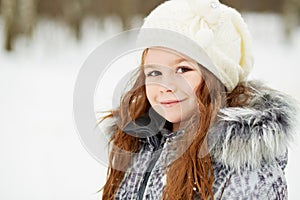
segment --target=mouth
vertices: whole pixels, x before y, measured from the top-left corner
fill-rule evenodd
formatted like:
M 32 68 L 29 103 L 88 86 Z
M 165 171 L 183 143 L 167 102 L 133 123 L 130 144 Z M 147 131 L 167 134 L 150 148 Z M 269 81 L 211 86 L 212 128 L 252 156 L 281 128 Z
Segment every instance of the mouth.
M 165 107 L 168 108 L 172 107 L 177 105 L 183 101 L 185 100 L 168 100 L 166 101 L 161 101 L 160 104 Z

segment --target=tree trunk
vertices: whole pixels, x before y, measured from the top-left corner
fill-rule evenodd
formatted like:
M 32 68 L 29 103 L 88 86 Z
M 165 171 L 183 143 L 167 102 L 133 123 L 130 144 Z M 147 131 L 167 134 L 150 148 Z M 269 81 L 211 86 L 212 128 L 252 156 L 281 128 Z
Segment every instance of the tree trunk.
M 1 4 L 2 12 L 5 22 L 5 48 L 7 51 L 11 51 L 12 49 L 14 39 L 16 35 L 16 9 L 17 7 L 16 2 L 17 4 L 16 0 L 2 0 Z

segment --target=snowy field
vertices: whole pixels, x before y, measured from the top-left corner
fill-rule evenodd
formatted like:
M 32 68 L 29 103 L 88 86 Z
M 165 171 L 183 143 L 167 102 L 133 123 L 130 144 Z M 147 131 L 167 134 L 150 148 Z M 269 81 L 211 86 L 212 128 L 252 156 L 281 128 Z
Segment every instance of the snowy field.
M 91 18 L 84 23 L 82 40 L 77 41 L 68 29 L 61 23 L 45 21 L 39 22 L 32 39 L 20 37 L 16 42 L 15 51 L 8 53 L 1 49 L 0 54 L 0 159 L 0 200 L 15 200 L 19 199 L 32 200 L 64 200 L 68 199 L 77 200 L 91 200 L 102 199 L 97 192 L 105 183 L 106 168 L 93 159 L 81 144 L 79 136 L 76 132 L 72 113 L 73 91 L 78 71 L 90 53 L 107 38 L 120 31 L 118 25 L 108 21 L 102 27 Z M 252 78 L 257 79 L 262 79 L 271 86 L 293 96 L 300 102 L 300 80 L 299 76 L 300 68 L 300 29 L 295 30 L 292 39 L 287 42 L 283 36 L 283 28 L 281 18 L 274 15 L 263 15 L 245 14 L 245 19 L 253 35 L 256 62 Z M 293 200 L 300 199 L 300 193 L 298 180 L 300 176 L 300 139 L 297 137 L 289 152 L 289 161 L 286 171 L 289 190 L 289 199 Z M 0 46 L 3 47 L 3 22 L 0 20 Z

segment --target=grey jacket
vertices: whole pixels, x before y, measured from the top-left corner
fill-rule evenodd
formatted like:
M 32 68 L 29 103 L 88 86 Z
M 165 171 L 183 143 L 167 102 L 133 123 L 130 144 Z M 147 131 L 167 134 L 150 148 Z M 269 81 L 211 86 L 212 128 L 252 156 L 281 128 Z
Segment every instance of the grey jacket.
M 295 102 L 285 95 L 276 91 L 254 85 L 252 89 L 254 97 L 246 107 L 230 107 L 221 109 L 218 118 L 209 130 L 208 137 L 208 144 L 213 163 L 214 173 L 214 182 L 213 187 L 214 199 L 218 200 L 249 199 L 266 199 L 270 200 L 281 199 L 287 199 L 287 184 L 285 179 L 284 172 L 287 162 L 287 148 L 289 143 L 292 139 L 295 132 L 294 127 L 296 116 L 296 106 Z M 114 199 L 147 199 L 152 200 L 161 199 L 163 188 L 166 183 L 166 171 L 168 167 L 180 154 L 177 148 L 177 142 L 183 139 L 184 131 L 180 131 L 172 133 L 163 128 L 158 144 L 157 138 L 149 137 L 141 140 L 142 144 L 139 153 L 133 156 L 132 165 L 127 171 L 119 189 Z

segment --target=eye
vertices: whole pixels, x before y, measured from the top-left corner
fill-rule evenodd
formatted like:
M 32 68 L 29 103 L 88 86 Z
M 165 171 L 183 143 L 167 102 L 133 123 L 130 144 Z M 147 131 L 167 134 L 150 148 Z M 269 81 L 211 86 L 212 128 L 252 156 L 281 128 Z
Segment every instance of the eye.
M 155 70 L 151 71 L 145 75 L 148 77 L 155 77 L 163 74 L 159 71 Z
M 185 66 L 181 66 L 177 68 L 176 73 L 184 73 L 194 70 L 192 68 Z

